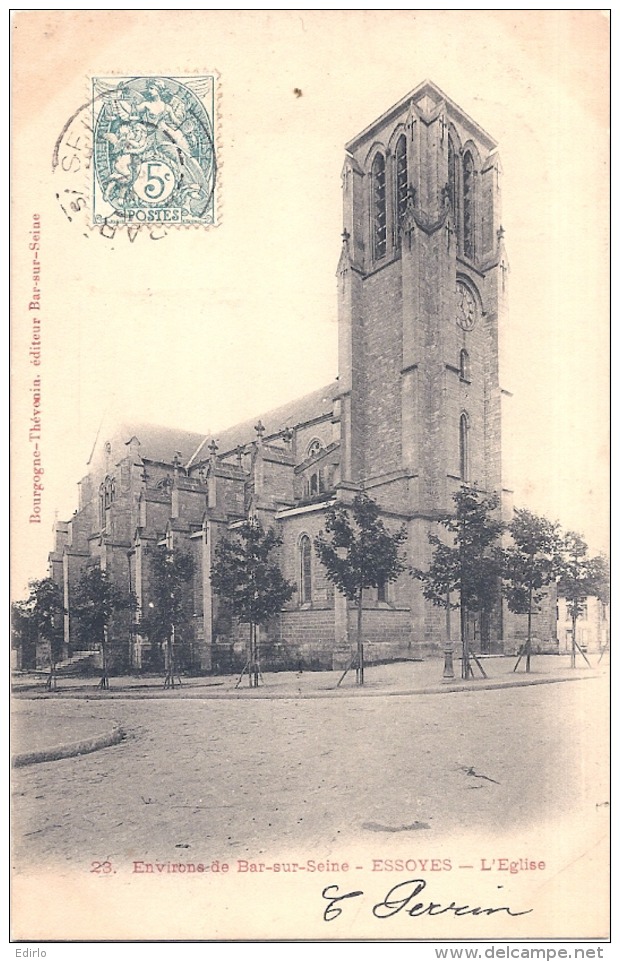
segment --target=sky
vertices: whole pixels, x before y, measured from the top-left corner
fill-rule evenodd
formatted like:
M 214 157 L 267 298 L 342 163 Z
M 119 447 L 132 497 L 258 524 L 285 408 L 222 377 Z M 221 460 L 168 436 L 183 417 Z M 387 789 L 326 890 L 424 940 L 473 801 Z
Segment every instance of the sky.
M 336 272 L 342 226 L 340 175 L 346 142 L 425 79 L 431 80 L 497 140 L 502 163 L 503 224 L 509 261 L 509 317 L 501 334 L 500 383 L 514 395 L 505 404 L 503 427 L 504 484 L 514 490 L 515 506 L 530 508 L 584 534 L 594 553 L 609 549 L 609 262 L 608 19 L 599 11 L 303 11 L 273 12 L 36 11 L 16 15 L 13 40 L 12 493 L 13 593 L 20 596 L 28 578 L 45 576 L 54 518 L 68 519 L 77 505 L 77 490 L 101 417 L 113 414 L 212 434 L 330 382 L 337 375 Z M 214 71 L 219 72 L 217 138 L 220 207 L 218 227 L 176 230 L 159 240 L 100 237 L 89 228 L 85 209 L 69 222 L 54 196 L 68 185 L 52 168 L 53 148 L 67 120 L 88 100 L 90 76 L 151 74 L 179 75 Z M 29 233 L 34 213 L 40 214 L 42 282 L 42 459 L 45 470 L 41 522 L 32 525 L 32 445 L 28 438 L 33 370 L 27 358 L 31 326 Z M 88 191 L 88 177 L 77 172 L 72 188 Z

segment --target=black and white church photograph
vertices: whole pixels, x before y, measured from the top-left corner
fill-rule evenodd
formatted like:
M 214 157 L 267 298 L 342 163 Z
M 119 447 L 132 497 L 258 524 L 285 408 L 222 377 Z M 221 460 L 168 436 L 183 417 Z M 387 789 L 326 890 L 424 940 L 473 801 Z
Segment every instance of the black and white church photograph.
M 610 271 L 609 10 L 19 10 L 12 14 L 11 399 L 11 941 L 30 944 L 127 942 L 347 942 L 491 943 L 564 944 L 610 940 Z

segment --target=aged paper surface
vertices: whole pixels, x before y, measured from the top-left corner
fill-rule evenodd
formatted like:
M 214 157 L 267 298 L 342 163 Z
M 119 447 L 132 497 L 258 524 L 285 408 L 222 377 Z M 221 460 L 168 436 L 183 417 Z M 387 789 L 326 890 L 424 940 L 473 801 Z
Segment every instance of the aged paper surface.
M 608 20 L 605 12 L 111 12 L 19 12 L 13 19 L 12 515 L 14 596 L 23 598 L 27 579 L 45 577 L 54 519 L 70 520 L 98 425 L 111 412 L 206 435 L 245 420 L 334 380 L 338 364 L 335 272 L 342 241 L 341 174 L 345 143 L 427 78 L 432 81 L 497 140 L 502 160 L 503 223 L 510 266 L 510 324 L 501 333 L 500 382 L 514 394 L 504 419 L 504 476 L 516 501 L 583 533 L 595 554 L 607 548 Z M 111 764 L 96 752 L 68 778 L 57 761 L 30 767 L 25 786 L 17 775 L 15 804 L 28 823 L 14 840 L 13 937 L 20 939 L 604 939 L 608 936 L 607 735 L 606 681 L 532 687 L 522 699 L 463 694 L 358 701 L 240 702 L 227 719 L 226 702 L 187 701 L 183 718 L 163 702 L 113 702 L 106 718 L 161 739 L 149 758 L 148 783 L 128 741 Z M 190 224 L 140 224 L 136 231 L 93 223 L 91 132 L 95 78 L 150 78 L 212 78 L 218 92 L 209 108 L 217 170 L 215 224 L 199 211 Z M 202 840 L 191 834 L 204 797 L 199 789 L 183 801 L 181 737 L 184 725 L 199 726 L 223 758 L 259 725 L 266 731 L 258 756 L 235 748 L 236 791 L 248 794 L 243 825 L 227 821 L 231 787 L 210 767 L 196 777 L 217 817 Z M 394 885 L 421 879 L 427 889 L 408 904 L 511 906 L 511 911 L 463 917 L 374 910 Z M 436 775 L 437 820 L 429 797 L 398 796 L 406 758 Z M 282 760 L 273 819 L 257 830 L 252 800 L 268 790 L 270 744 Z M 108 197 L 120 190 L 131 152 L 140 149 L 140 130 L 117 132 L 117 171 L 108 171 Z M 463 728 L 458 712 L 482 712 L 490 743 L 453 749 Z M 341 751 L 339 788 L 324 782 L 320 758 Z M 49 713 L 50 726 L 93 707 L 75 700 Z M 484 775 L 455 786 L 443 762 Z M 144 174 L 143 191 L 164 190 L 164 167 Z M 209 868 L 197 876 L 169 868 L 189 861 Z M 340 712 L 352 734 L 351 745 L 333 730 Z M 329 893 L 349 897 L 326 914 Z M 141 871 L 145 861 L 167 866 L 153 875 Z M 440 727 L 441 737 L 423 748 L 430 729 Z M 168 810 L 157 815 L 159 784 Z M 198 163 L 193 178 L 211 176 Z

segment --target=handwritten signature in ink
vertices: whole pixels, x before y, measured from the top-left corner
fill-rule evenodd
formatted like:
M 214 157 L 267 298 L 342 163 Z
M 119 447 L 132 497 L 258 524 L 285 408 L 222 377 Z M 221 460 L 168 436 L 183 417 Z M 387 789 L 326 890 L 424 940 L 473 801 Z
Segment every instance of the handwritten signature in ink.
M 399 883 L 391 888 L 381 902 L 376 903 L 372 909 L 372 914 L 379 919 L 389 918 L 401 913 L 411 917 L 444 915 L 450 913 L 457 917 L 470 915 L 477 916 L 489 916 L 501 913 L 514 917 L 529 914 L 534 910 L 515 911 L 506 905 L 494 907 L 471 906 L 465 903 L 452 901 L 447 906 L 439 902 L 418 900 L 418 896 L 425 890 L 427 882 L 422 879 L 413 879 Z M 327 903 L 323 915 L 325 922 L 333 921 L 341 915 L 346 900 L 363 896 L 364 892 L 360 890 L 340 894 L 339 886 L 335 884 L 323 888 L 322 897 Z

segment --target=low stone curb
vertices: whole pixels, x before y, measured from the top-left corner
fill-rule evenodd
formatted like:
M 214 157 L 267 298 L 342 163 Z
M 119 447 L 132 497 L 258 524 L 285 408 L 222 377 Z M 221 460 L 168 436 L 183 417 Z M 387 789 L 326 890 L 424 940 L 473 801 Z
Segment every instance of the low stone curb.
M 21 767 L 37 763 L 57 760 L 89 753 L 118 744 L 125 739 L 126 734 L 122 727 L 117 727 L 112 731 L 77 742 L 14 755 L 12 761 L 12 767 Z
M 171 690 L 134 691 L 130 692 L 112 689 L 105 692 L 64 690 L 56 692 L 58 698 L 92 701 L 107 700 L 168 700 L 172 699 L 195 700 L 299 700 L 329 698 L 338 700 L 344 698 L 385 697 L 442 694 L 557 684 L 601 677 L 596 673 L 585 675 L 508 679 L 502 682 L 489 679 L 476 679 L 471 682 L 461 682 L 457 680 L 446 680 L 435 685 L 429 685 L 416 688 L 347 687 L 339 688 L 335 687 L 302 691 L 270 689 L 266 686 L 225 691 L 195 691 L 190 687 Z M 43 699 L 47 697 L 40 692 L 16 695 L 26 700 Z

